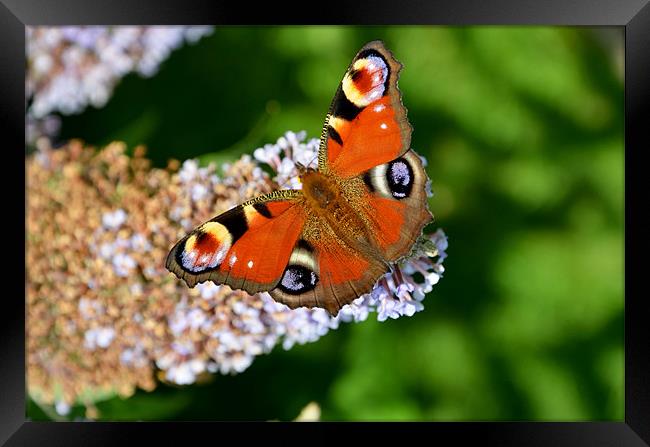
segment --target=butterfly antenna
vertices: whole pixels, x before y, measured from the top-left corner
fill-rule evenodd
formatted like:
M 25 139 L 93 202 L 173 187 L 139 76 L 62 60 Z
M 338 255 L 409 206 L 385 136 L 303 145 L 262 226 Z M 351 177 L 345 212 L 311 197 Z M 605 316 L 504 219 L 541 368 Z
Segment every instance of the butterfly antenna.
M 314 161 L 318 159 L 319 154 L 317 153 L 310 161 L 307 166 L 311 166 L 312 165 Z
M 290 178 L 288 178 L 283 181 L 283 182 L 278 184 L 278 189 L 285 189 L 285 187 L 289 184 Z
M 295 176 L 300 177 L 300 176 L 307 168 L 304 166 L 299 162 L 295 162 L 295 167 L 296 165 L 295 171 Z M 287 178 L 281 183 L 279 185 L 279 189 L 284 189 L 289 183 L 291 179 L 294 175 L 292 175 Z
M 295 175 L 300 178 L 303 174 L 311 169 L 315 169 L 310 167 L 314 162 L 314 161 L 318 159 L 318 152 L 313 158 L 309 160 L 309 162 L 305 165 L 298 161 L 294 162 L 296 170 Z M 279 184 L 279 188 L 281 189 L 288 185 L 290 180 L 293 176 L 288 177 L 282 184 Z M 314 168 L 317 170 L 319 167 Z

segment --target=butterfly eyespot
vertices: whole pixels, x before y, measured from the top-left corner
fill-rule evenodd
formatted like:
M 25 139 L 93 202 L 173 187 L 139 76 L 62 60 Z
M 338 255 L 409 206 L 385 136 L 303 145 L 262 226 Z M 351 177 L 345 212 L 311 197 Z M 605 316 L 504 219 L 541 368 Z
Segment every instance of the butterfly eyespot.
M 177 251 L 177 261 L 185 271 L 196 273 L 214 269 L 220 266 L 232 244 L 232 236 L 226 227 L 216 222 L 208 222 L 201 227 L 196 233 L 188 237 L 183 245 L 182 250 Z
M 390 163 L 386 172 L 386 177 L 390 191 L 395 198 L 405 198 L 409 196 L 412 188 L 413 187 L 414 177 L 413 169 L 407 160 L 401 158 Z
M 300 265 L 291 265 L 286 268 L 278 287 L 282 292 L 295 295 L 304 293 L 313 290 L 318 283 L 319 279 L 317 274 L 307 267 Z
M 361 108 L 380 98 L 385 94 L 387 81 L 389 76 L 389 71 L 388 64 L 380 54 L 371 50 L 365 55 L 360 56 L 343 80 L 342 87 L 344 93 L 347 99 L 355 106 Z
M 370 192 L 375 192 L 385 197 L 400 199 L 404 199 L 410 196 L 415 182 L 415 172 L 410 160 L 405 157 L 401 157 L 388 163 L 376 167 L 365 173 L 362 178 Z

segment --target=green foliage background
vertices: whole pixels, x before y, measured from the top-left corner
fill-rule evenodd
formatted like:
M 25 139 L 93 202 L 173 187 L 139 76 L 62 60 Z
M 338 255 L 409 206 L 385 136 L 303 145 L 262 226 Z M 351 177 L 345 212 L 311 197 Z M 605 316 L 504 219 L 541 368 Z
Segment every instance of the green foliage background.
M 241 419 L 292 420 L 310 400 L 320 403 L 323 420 L 618 420 L 623 419 L 623 135 L 622 30 L 608 29 L 524 27 L 228 27 L 173 53 L 153 79 L 130 75 L 121 82 L 106 107 L 63 118 L 63 138 L 79 137 L 97 146 L 122 139 L 131 147 L 145 143 L 154 162 L 163 167 L 169 158 L 225 161 L 275 140 L 286 130 L 307 130 L 309 137 L 318 137 L 333 94 L 351 58 L 365 42 L 382 38 L 404 66 L 399 83 L 414 131 L 411 146 L 426 157 L 435 195 L 429 202 L 438 226 L 447 232 L 450 244 L 445 276 L 425 301 L 425 310 L 413 317 L 378 323 L 372 314 L 367 322 L 343 325 L 317 342 L 285 351 L 278 347 L 238 376 L 215 376 L 210 383 L 177 388 L 161 385 L 153 393 L 140 392 L 125 401 L 117 398 L 98 404 L 101 419 Z M 45 417 L 31 402 L 28 413 L 34 418 Z

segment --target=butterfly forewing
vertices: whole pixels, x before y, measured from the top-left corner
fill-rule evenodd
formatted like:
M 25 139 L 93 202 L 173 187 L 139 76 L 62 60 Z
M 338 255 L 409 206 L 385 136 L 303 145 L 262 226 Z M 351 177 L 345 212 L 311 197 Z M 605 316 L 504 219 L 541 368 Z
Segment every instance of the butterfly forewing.
M 301 205 L 302 195 L 300 191 L 284 190 L 256 198 L 219 215 L 198 227 L 178 242 L 169 253 L 166 263 L 167 268 L 192 287 L 196 284 L 209 280 L 253 293 L 270 290 L 277 284 L 302 229 L 305 218 L 305 209 Z
M 407 119 L 397 82 L 402 65 L 393 56 L 381 41 L 374 41 L 367 44 L 358 52 L 345 74 L 336 92 L 324 125 L 319 156 L 319 169 L 324 172 L 332 171 L 344 178 L 357 175 L 375 166 L 391 161 L 406 152 L 410 147 L 410 138 L 412 129 Z

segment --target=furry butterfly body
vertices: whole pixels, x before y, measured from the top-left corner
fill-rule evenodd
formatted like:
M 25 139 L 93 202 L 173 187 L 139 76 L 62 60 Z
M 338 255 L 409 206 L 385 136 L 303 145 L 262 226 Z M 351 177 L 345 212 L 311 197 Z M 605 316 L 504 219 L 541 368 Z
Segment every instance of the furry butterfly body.
M 190 286 L 209 280 L 251 293 L 268 291 L 274 299 L 293 307 L 322 307 L 335 315 L 343 305 L 370 291 L 377 280 L 389 270 L 391 264 L 408 255 L 423 229 L 432 219 L 428 206 L 426 192 L 427 177 L 420 158 L 410 148 L 411 127 L 396 84 L 401 66 L 379 40 L 364 45 L 352 61 L 335 95 L 324 125 L 319 152 L 318 169 L 300 168 L 301 190 L 281 190 L 252 199 L 204 223 L 177 242 L 167 257 L 166 267 Z

